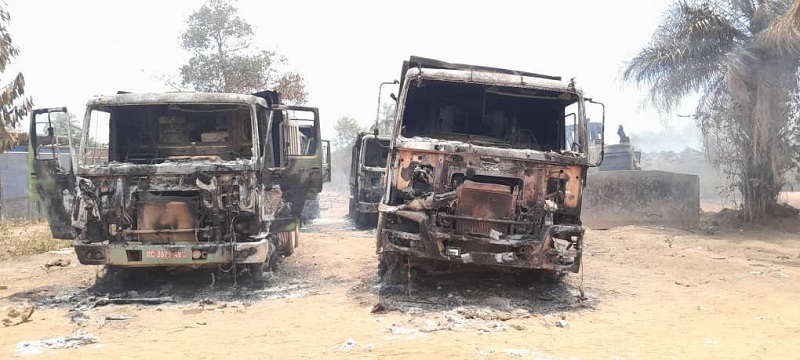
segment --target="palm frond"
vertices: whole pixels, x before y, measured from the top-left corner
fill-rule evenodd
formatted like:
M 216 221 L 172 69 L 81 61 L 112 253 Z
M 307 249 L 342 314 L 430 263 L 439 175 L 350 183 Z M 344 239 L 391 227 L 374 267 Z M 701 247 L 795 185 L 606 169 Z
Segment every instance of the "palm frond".
M 733 25 L 731 21 L 706 4 L 695 5 L 686 1 L 678 1 L 668 10 L 661 25 L 654 34 L 649 44 L 628 63 L 622 75 L 622 80 L 647 86 L 653 104 L 659 111 L 667 111 L 675 106 L 682 98 L 699 89 L 706 82 L 718 75 L 727 55 L 745 35 Z
M 794 0 L 771 0 L 767 1 L 760 1 L 751 21 L 754 35 L 760 33 L 768 28 L 773 24 L 774 24 L 779 17 L 787 12 L 792 6 Z
M 793 59 L 800 57 L 800 0 L 797 0 L 790 9 L 776 20 L 774 24 L 758 35 L 755 41 L 755 45 L 761 50 L 780 58 Z

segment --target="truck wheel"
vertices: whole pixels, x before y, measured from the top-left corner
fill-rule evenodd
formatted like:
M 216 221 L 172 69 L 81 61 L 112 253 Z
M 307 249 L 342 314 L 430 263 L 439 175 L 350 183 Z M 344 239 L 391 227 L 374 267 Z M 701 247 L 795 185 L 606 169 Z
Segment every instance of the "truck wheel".
M 382 234 L 382 230 L 384 227 L 386 221 L 385 217 L 383 213 L 379 213 L 378 215 L 378 219 L 377 221 L 375 235 L 376 233 L 376 252 L 378 255 L 381 251 L 382 247 L 382 242 L 381 238 Z
M 252 263 L 246 265 L 250 276 L 250 278 L 253 282 L 258 283 L 264 282 L 266 278 L 264 274 L 267 271 L 273 271 L 277 268 L 278 254 L 275 246 L 271 241 L 268 245 L 268 252 L 269 256 L 268 260 L 264 263 Z
M 358 213 L 356 209 L 356 204 L 352 196 L 349 200 L 349 204 L 348 217 L 355 222 L 357 218 Z
M 264 270 L 265 264 L 263 263 L 252 263 L 247 265 L 248 272 L 251 280 L 256 283 L 260 283 L 263 282 L 265 277 L 264 274 L 265 268 Z
M 545 281 L 548 283 L 553 284 L 557 284 L 562 282 L 566 275 L 566 273 L 564 272 L 554 271 L 550 271 L 545 274 Z
M 400 285 L 405 283 L 407 279 L 407 275 L 405 272 L 405 256 L 398 254 L 389 252 L 380 254 L 380 260 L 378 268 L 378 274 L 381 280 L 384 285 Z
M 356 229 L 362 229 L 364 228 L 365 220 L 365 214 L 364 214 L 360 212 L 356 212 L 354 217 L 354 221 L 356 226 Z
M 541 270 L 525 270 L 517 274 L 520 285 L 527 286 L 535 283 L 546 284 L 557 284 L 563 281 L 566 275 L 565 272 Z
M 290 231 L 278 233 L 278 253 L 283 256 L 287 257 L 292 255 L 297 245 L 299 234 L 299 228 L 297 228 L 293 231 Z
M 366 227 L 368 227 L 373 228 L 377 226 L 377 223 L 379 215 L 375 213 L 371 213 L 369 214 L 365 214 L 366 222 L 367 222 Z
M 355 218 L 355 222 L 358 229 L 367 229 L 376 227 L 376 225 L 378 218 L 378 214 L 370 213 L 363 213 L 359 212 Z

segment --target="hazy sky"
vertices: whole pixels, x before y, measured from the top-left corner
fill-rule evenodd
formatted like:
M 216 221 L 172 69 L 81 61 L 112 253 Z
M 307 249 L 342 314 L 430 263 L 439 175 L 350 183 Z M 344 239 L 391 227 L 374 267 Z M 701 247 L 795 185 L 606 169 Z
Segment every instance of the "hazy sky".
M 365 127 L 375 120 L 378 83 L 398 78 L 402 60 L 414 55 L 454 62 L 510 68 L 574 78 L 589 97 L 607 103 L 607 137 L 614 142 L 617 125 L 624 124 L 628 133 L 657 132 L 665 129 L 659 115 L 642 107 L 643 92 L 619 82 L 620 69 L 649 39 L 670 0 L 493 1 L 489 2 L 451 1 L 256 1 L 240 0 L 238 4 L 244 18 L 255 27 L 257 47 L 285 54 L 295 69 L 305 76 L 310 97 L 309 105 L 320 108 L 324 137 L 333 138 L 333 122 L 342 115 L 354 115 Z M 56 0 L 8 0 L 12 19 L 10 27 L 14 41 L 22 53 L 6 73 L 5 82 L 13 71 L 22 70 L 27 80 L 27 89 L 38 107 L 65 106 L 82 118 L 86 101 L 93 96 L 118 91 L 170 91 L 159 78 L 162 74 L 178 78 L 178 69 L 190 56 L 180 48 L 180 35 L 191 12 L 202 4 L 203 0 L 160 1 Z M 691 119 L 673 117 L 668 126 L 679 129 L 691 125 Z M 697 139 L 684 139 L 687 145 L 697 146 Z M 676 114 L 692 113 L 690 106 L 679 110 Z M 387 100 L 392 89 L 388 86 L 383 89 Z

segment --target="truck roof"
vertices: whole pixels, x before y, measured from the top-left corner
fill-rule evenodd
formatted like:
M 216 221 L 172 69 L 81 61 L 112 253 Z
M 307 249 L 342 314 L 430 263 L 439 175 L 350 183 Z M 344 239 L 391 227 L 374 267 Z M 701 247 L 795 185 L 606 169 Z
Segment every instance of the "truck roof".
M 184 92 L 165 92 L 163 93 L 120 93 L 113 95 L 106 95 L 93 98 L 88 101 L 86 106 L 91 107 L 109 105 L 107 106 L 126 105 L 145 105 L 162 104 L 181 103 L 190 104 L 194 103 L 213 104 L 243 104 L 252 105 L 257 104 L 266 107 L 270 106 L 264 98 L 257 96 L 240 94 L 222 93 Z
M 561 77 L 542 74 L 524 71 L 506 69 L 475 65 L 443 62 L 444 61 L 416 56 L 411 56 L 408 61 L 404 61 L 401 71 L 400 87 L 401 91 L 408 70 L 412 68 L 429 69 L 454 70 L 479 72 L 500 74 L 513 75 L 545 79 L 555 81 L 562 81 Z
M 522 75 L 498 73 L 487 72 L 470 70 L 471 71 L 442 69 L 410 68 L 407 73 L 410 76 L 418 76 L 426 79 L 452 82 L 482 84 L 492 86 L 500 86 L 552 91 L 562 93 L 569 93 L 582 94 L 581 88 L 574 85 L 574 83 L 537 77 L 533 77 Z

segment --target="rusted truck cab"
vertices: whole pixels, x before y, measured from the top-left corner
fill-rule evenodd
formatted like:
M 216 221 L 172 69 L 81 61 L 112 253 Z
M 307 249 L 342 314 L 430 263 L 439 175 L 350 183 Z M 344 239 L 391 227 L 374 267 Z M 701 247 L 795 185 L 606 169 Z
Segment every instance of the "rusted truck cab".
M 60 202 L 52 205 L 65 211 L 67 217 L 50 216 L 51 227 L 64 232 L 53 236 L 74 239 L 74 248 L 81 264 L 127 267 L 183 266 L 196 267 L 243 264 L 259 277 L 263 265 L 280 252 L 291 253 L 295 245 L 299 219 L 304 201 L 321 190 L 323 176 L 318 111 L 314 108 L 284 107 L 276 94 L 252 95 L 178 92 L 147 94 L 122 93 L 94 98 L 88 102 L 79 144 L 73 154 L 74 187 L 62 186 Z M 33 166 L 37 182 L 43 182 L 49 175 Z M 310 114 L 304 120 L 291 115 L 298 112 Z
M 390 135 L 376 135 L 372 133 L 360 132 L 352 148 L 350 176 L 349 181 L 350 188 L 349 215 L 358 227 L 374 227 L 378 217 L 378 205 L 385 190 L 384 183 L 384 175 L 391 139 Z
M 540 271 L 555 275 L 578 271 L 581 264 L 584 229 L 580 222 L 581 195 L 589 165 L 586 154 L 586 118 L 582 91 L 572 82 L 565 82 L 556 77 L 524 72 L 460 64 L 450 64 L 435 60 L 413 57 L 403 65 L 397 111 L 386 176 L 386 189 L 379 208 L 380 216 L 377 229 L 377 249 L 381 260 L 380 271 L 386 282 L 387 271 L 404 267 L 432 271 L 479 266 L 523 272 Z M 573 143 L 566 143 L 565 123 L 575 124 L 576 132 Z

